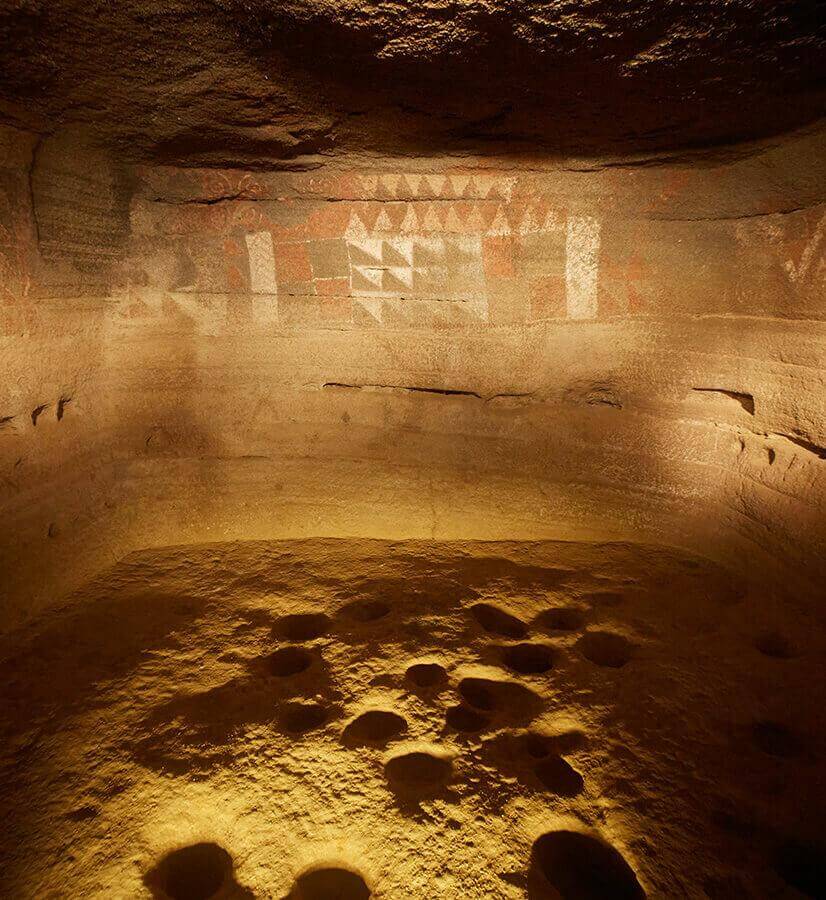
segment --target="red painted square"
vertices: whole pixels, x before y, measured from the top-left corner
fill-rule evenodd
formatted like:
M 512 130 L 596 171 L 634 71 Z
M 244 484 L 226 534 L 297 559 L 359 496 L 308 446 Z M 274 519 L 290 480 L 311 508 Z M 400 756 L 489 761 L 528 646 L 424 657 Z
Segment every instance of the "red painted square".
M 307 233 L 310 238 L 320 239 L 337 238 L 343 237 L 348 226 L 350 215 L 349 204 L 331 204 L 314 211 L 309 215 L 307 223 Z
M 541 320 L 557 318 L 562 318 L 566 316 L 566 303 L 564 278 L 560 276 L 549 276 L 532 280 L 530 290 L 530 316 L 532 320 Z
M 227 279 L 227 287 L 230 292 L 239 292 L 249 290 L 248 280 L 245 274 L 238 265 L 228 262 L 226 271 Z
M 321 296 L 332 296 L 345 297 L 349 295 L 350 285 L 348 278 L 331 278 L 327 279 L 315 279 L 316 292 Z
M 286 282 L 312 281 L 312 270 L 307 246 L 303 243 L 287 243 L 274 245 L 277 279 L 279 283 Z
M 513 259 L 513 251 L 512 238 L 505 236 L 485 237 L 482 242 L 484 271 L 487 277 L 512 277 L 515 273 Z
M 273 235 L 273 240 L 277 243 L 282 244 L 301 242 L 307 240 L 307 221 L 302 210 L 297 210 L 293 201 L 284 201 L 283 206 L 279 204 L 277 218 L 273 209 L 273 223 L 268 226 Z

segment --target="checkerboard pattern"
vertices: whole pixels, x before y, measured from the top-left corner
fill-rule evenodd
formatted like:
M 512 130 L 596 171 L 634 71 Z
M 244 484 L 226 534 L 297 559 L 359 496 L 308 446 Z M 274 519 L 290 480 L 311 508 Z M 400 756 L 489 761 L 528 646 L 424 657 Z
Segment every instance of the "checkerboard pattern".
M 404 298 L 424 300 L 476 300 L 485 297 L 485 285 L 481 248 L 481 238 L 477 235 L 445 235 L 438 236 L 370 238 L 347 242 L 352 295 L 358 297 Z

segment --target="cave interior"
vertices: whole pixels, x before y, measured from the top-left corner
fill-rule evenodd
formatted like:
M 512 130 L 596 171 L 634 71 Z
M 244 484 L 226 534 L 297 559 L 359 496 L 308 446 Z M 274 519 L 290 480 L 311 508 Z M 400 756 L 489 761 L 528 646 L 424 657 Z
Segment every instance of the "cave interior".
M 826 18 L 815 0 L 627 0 L 283 0 L 0 0 L 0 790 L 7 824 L 0 834 L 0 895 L 18 900 L 143 898 L 159 900 L 517 900 L 824 900 L 826 886 Z

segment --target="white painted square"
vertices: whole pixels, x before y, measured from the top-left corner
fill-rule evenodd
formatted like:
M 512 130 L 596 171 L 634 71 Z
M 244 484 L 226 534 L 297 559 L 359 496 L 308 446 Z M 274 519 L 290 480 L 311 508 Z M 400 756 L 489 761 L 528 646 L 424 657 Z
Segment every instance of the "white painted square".
M 579 320 L 596 318 L 598 310 L 598 299 L 597 294 L 599 266 L 600 236 L 600 223 L 596 218 L 585 216 L 570 216 L 567 223 L 566 242 L 566 301 L 568 318 Z
M 246 235 L 246 243 L 248 252 L 250 279 L 250 288 L 253 293 L 277 295 L 277 286 L 272 234 L 268 231 L 253 232 Z

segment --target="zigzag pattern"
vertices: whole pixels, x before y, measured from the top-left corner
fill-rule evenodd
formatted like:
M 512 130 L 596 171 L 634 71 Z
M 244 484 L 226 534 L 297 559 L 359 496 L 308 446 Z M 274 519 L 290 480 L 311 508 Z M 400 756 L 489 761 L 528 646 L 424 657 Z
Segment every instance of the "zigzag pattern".
M 505 176 L 478 172 L 471 174 L 400 173 L 364 174 L 357 176 L 364 196 L 381 200 L 394 199 L 453 199 L 510 201 L 518 180 L 517 176 Z
M 482 262 L 481 237 L 473 234 L 389 235 L 368 231 L 357 215 L 353 214 L 347 236 L 350 271 L 350 292 L 356 302 L 376 321 L 411 325 L 431 323 L 435 320 L 453 322 L 480 320 L 487 321 L 488 311 L 486 289 Z
M 348 241 L 352 295 L 359 296 L 407 297 L 437 299 L 468 300 L 485 294 L 485 285 L 482 266 L 480 238 L 470 235 L 447 235 L 427 237 L 368 238 L 357 241 Z
M 441 203 L 423 201 L 419 202 L 384 203 L 378 212 L 367 202 L 351 214 L 345 236 L 348 240 L 359 241 L 378 236 L 446 234 L 497 236 L 522 235 L 553 232 L 564 228 L 566 216 L 557 209 L 541 204 L 473 203 L 469 202 Z

